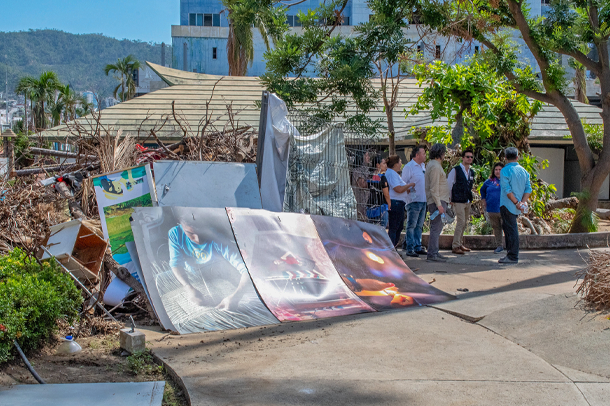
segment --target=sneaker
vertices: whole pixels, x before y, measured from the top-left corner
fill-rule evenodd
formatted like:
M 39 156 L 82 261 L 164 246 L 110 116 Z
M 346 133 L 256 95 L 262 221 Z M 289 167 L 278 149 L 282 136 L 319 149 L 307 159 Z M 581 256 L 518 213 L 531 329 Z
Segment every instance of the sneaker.
M 434 255 L 428 255 L 427 257 L 427 261 L 430 262 L 446 262 L 447 260 L 447 259 L 442 257 L 438 254 Z
M 498 263 L 503 264 L 517 264 L 518 262 L 518 260 L 513 260 L 509 258 L 507 256 L 502 258 L 498 261 Z
M 419 249 L 414 252 L 420 255 L 427 255 L 427 253 L 426 249 L 422 247 L 422 248 Z
M 503 247 L 501 246 L 500 246 L 496 248 L 493 252 L 497 254 L 502 252 L 503 251 Z
M 405 254 L 406 256 L 413 257 L 419 257 L 419 254 L 415 252 L 411 251 L 406 251 Z

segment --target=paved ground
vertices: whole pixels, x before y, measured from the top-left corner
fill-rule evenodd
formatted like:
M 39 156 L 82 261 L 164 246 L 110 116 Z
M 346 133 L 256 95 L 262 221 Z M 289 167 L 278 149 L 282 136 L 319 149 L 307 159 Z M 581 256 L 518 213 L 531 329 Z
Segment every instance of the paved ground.
M 406 262 L 423 279 L 448 292 L 456 294 L 459 299 L 443 305 L 298 323 L 287 323 L 278 326 L 179 336 L 174 336 L 151 330 L 146 335 L 155 353 L 177 373 L 187 388 L 192 405 L 523 405 L 609 405 L 610 399 L 610 322 L 605 316 L 587 312 L 578 305 L 574 293 L 575 273 L 583 264 L 580 253 L 574 250 L 523 252 L 518 266 L 498 266 L 496 254 L 476 253 L 461 257 L 452 256 L 449 262 L 441 265 L 410 258 Z

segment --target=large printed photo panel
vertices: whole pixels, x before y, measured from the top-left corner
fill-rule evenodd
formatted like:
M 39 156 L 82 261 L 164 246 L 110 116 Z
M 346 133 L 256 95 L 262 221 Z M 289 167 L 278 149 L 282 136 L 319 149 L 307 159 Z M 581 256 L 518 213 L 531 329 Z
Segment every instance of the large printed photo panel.
M 375 311 L 360 299 L 342 281 L 324 249 L 309 215 L 292 213 L 281 213 L 250 209 L 226 208 L 240 250 L 257 289 L 268 308 L 281 321 L 296 321 L 354 314 Z
M 379 226 L 358 221 L 324 216 L 312 215 L 311 217 L 326 251 L 338 272 L 350 289 L 368 304 L 378 310 L 436 303 L 454 299 L 454 297 L 428 284 L 413 273 L 396 251 L 386 231 Z
M 149 290 L 149 294 L 162 325 L 166 328 L 178 331 L 182 334 L 195 332 L 220 330 L 274 324 L 279 323 L 261 301 L 253 285 L 236 243 L 225 209 L 214 208 L 158 207 L 154 208 L 136 208 L 132 216 L 132 229 L 139 254 L 142 271 Z

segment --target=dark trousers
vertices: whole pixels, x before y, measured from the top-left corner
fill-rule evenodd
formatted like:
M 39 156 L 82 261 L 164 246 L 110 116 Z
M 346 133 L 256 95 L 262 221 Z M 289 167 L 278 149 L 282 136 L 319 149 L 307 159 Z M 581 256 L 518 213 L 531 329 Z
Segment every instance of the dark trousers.
M 388 235 L 394 246 L 396 246 L 399 242 L 401 233 L 404 227 L 405 213 L 405 208 L 406 202 L 399 200 L 391 200 L 391 209 L 389 212 L 389 224 Z
M 502 221 L 502 228 L 504 232 L 505 238 L 505 243 L 507 251 L 507 257 L 512 260 L 518 261 L 519 253 L 519 235 L 517 223 L 517 219 L 518 215 L 516 215 L 511 212 L 505 207 L 501 205 L 500 210 Z

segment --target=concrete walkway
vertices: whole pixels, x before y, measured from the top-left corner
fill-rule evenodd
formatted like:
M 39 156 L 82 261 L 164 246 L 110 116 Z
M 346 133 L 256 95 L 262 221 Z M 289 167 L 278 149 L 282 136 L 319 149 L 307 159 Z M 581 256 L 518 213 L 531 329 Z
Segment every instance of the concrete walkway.
M 257 328 L 177 336 L 150 330 L 146 336 L 153 350 L 180 378 L 187 389 L 191 405 L 610 405 L 610 321 L 602 316 L 587 312 L 580 307 L 574 294 L 575 272 L 584 265 L 577 250 L 522 252 L 521 263 L 516 266 L 498 266 L 496 254 L 474 253 L 461 257 L 452 256 L 447 264 L 428 263 L 424 260 L 408 258 L 407 263 L 423 279 L 448 292 L 456 294 L 460 299 L 442 305 Z

